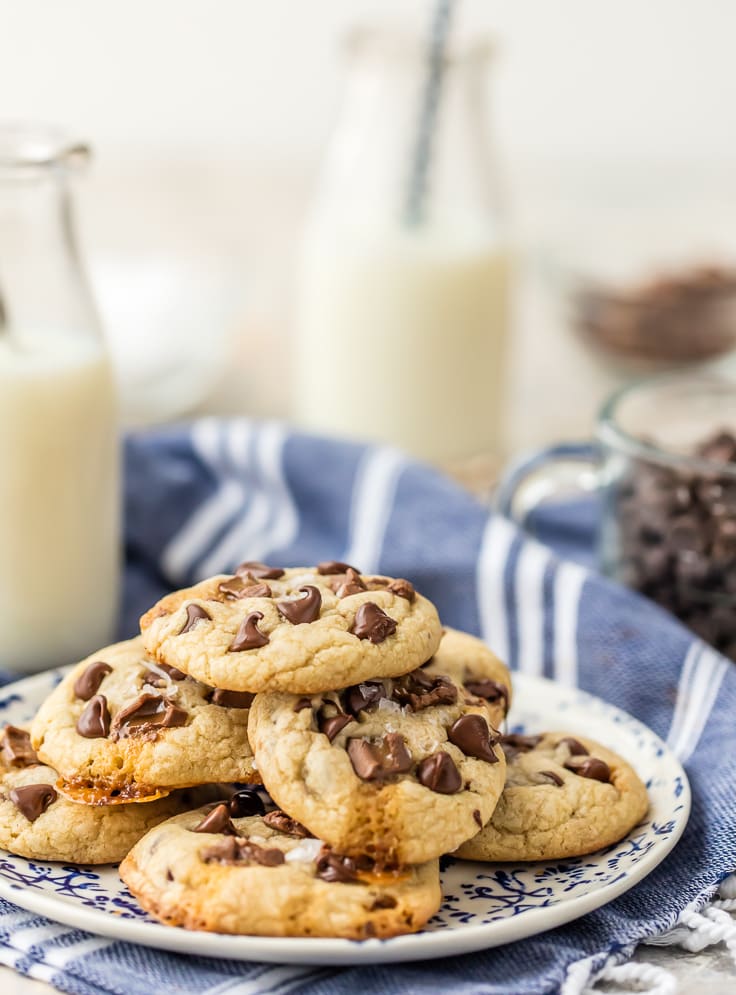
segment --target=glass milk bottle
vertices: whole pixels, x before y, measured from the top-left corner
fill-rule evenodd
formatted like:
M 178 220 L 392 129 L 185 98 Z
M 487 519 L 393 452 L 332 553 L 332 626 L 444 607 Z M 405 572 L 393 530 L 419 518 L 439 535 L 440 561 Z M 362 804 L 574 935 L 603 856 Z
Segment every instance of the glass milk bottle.
M 341 116 L 330 146 L 304 241 L 299 277 L 294 370 L 295 417 L 304 429 L 393 443 L 422 458 L 443 462 L 499 453 L 507 335 L 510 254 L 487 132 L 486 95 L 489 48 L 485 43 L 443 55 L 439 81 L 429 79 L 426 48 L 416 39 L 364 31 L 350 39 L 351 62 Z
M 116 407 L 111 368 L 77 250 L 71 199 L 71 178 L 87 155 L 84 147 L 71 145 L 52 130 L 0 127 L 0 668 L 29 672 L 71 662 L 105 644 L 113 635 L 118 598 L 119 568 L 119 479 Z

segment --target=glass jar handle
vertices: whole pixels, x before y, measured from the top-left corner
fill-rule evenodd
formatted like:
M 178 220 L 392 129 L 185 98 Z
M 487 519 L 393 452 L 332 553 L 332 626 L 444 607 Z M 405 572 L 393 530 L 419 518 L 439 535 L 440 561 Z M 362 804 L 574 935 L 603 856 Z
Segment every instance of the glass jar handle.
M 566 443 L 541 450 L 525 458 L 511 468 L 501 481 L 497 490 L 494 503 L 497 511 L 524 528 L 528 515 L 546 500 L 583 493 L 591 493 L 598 490 L 600 480 L 597 450 L 594 445 L 586 443 Z

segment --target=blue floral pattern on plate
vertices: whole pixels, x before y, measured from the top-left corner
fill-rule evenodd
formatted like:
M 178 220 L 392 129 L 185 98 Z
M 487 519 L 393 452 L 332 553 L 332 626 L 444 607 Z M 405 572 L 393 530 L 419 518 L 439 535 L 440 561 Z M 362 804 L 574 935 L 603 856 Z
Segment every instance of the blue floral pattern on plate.
M 651 803 L 647 817 L 624 840 L 590 856 L 550 863 L 492 865 L 441 858 L 443 906 L 420 935 L 357 944 L 348 941 L 268 939 L 257 938 L 204 935 L 200 938 L 159 925 L 141 909 L 120 880 L 114 867 L 97 868 L 35 862 L 0 851 L 0 896 L 49 917 L 121 939 L 218 956 L 238 956 L 280 961 L 350 963 L 435 956 L 495 945 L 535 933 L 576 917 L 611 900 L 652 870 L 669 851 L 683 831 L 689 814 L 690 796 L 686 775 L 666 745 L 641 722 L 585 692 L 560 686 L 540 678 L 517 674 L 515 678 L 515 700 L 509 726 L 514 731 L 541 731 L 550 727 L 590 736 L 610 745 L 632 762 L 647 785 Z M 0 697 L 2 721 L 17 724 L 28 722 L 47 693 L 61 678 L 56 670 L 7 686 Z

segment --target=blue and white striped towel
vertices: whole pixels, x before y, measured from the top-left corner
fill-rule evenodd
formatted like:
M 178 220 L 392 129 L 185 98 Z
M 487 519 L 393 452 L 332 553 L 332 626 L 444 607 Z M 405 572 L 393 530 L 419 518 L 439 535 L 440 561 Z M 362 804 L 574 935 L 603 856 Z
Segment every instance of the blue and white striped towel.
M 314 995 L 409 993 L 580 993 L 594 975 L 627 958 L 636 944 L 678 926 L 671 939 L 681 939 L 700 927 L 704 940 L 724 938 L 736 948 L 736 927 L 723 919 L 730 900 L 699 914 L 720 881 L 736 868 L 736 668 L 647 601 L 600 578 L 521 534 L 449 480 L 391 449 L 365 447 L 294 434 L 274 422 L 203 420 L 193 425 L 131 436 L 126 449 L 126 590 L 121 636 L 135 632 L 138 615 L 166 590 L 233 567 L 243 559 L 264 559 L 283 566 L 333 558 L 358 563 L 363 570 L 407 576 L 438 605 L 446 623 L 480 634 L 516 669 L 579 685 L 634 713 L 668 741 L 687 767 L 693 787 L 693 809 L 689 827 L 673 854 L 649 877 L 613 903 L 568 926 L 499 949 L 440 962 L 325 970 L 194 959 L 96 938 L 55 925 L 0 901 L 0 960 L 79 995 L 145 995 L 162 990 L 200 995 L 228 992 L 302 992 Z

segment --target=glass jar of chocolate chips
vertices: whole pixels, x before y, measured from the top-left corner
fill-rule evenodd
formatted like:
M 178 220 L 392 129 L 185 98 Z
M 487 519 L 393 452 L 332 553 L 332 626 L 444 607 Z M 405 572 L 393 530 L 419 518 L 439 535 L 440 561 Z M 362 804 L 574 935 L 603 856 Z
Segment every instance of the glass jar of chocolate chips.
M 707 642 L 736 661 L 736 381 L 706 376 L 680 374 L 635 383 L 614 394 L 599 413 L 594 454 L 574 446 L 559 446 L 528 461 L 508 480 L 498 506 L 517 520 L 528 525 L 533 507 L 579 490 L 597 491 L 601 498 L 599 557 L 601 569 L 609 576 L 637 590 L 672 612 Z

